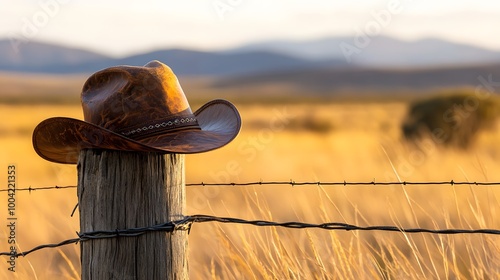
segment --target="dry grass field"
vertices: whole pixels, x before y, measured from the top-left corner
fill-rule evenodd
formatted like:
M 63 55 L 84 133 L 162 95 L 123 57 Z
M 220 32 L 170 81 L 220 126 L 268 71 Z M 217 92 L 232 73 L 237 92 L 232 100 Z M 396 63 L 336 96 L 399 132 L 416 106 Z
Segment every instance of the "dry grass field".
M 243 118 L 243 130 L 233 143 L 221 149 L 204 154 L 186 156 L 187 182 L 241 182 L 262 180 L 303 181 L 437 181 L 453 179 L 457 181 L 500 181 L 500 132 L 483 133 L 469 150 L 440 149 L 427 140 L 418 148 L 405 142 L 401 137 L 400 126 L 407 109 L 404 102 L 344 102 L 320 104 L 238 104 Z M 189 265 L 191 279 L 498 279 L 500 275 L 500 238 L 493 235 L 452 235 L 406 234 L 395 232 L 356 232 L 271 228 L 207 223 L 194 225 L 189 236 Z M 406 227 L 443 228 L 500 228 L 499 187 L 455 186 L 398 186 L 349 186 L 345 187 L 309 186 L 191 187 L 187 190 L 188 214 L 203 214 L 278 221 L 343 222 L 364 226 L 373 225 L 394 225 Z M 38 122 L 52 116 L 66 116 L 82 118 L 80 106 L 74 105 L 0 105 L 0 188 L 6 188 L 8 164 L 16 164 L 18 187 L 32 187 L 76 184 L 76 166 L 54 164 L 44 161 L 36 155 L 31 146 L 31 132 Z M 75 189 L 17 192 L 17 243 L 20 250 L 26 250 L 40 244 L 57 242 L 74 237 L 79 228 L 79 215 L 69 217 L 77 201 Z M 17 260 L 16 273 L 9 272 L 5 260 L 0 267 L 0 279 L 79 279 L 79 245 L 69 245 L 56 249 L 46 249 Z M 0 222 L 7 223 L 6 193 L 0 193 Z M 7 227 L 2 226 L 0 251 L 7 251 Z

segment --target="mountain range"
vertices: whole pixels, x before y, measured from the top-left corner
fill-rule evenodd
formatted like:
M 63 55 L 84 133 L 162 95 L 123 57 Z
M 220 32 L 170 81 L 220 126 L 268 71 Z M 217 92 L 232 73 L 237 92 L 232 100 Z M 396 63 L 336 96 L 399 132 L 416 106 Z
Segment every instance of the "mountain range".
M 74 73 L 91 73 L 110 66 L 119 65 L 143 65 L 152 60 L 159 60 L 170 66 L 177 75 L 202 76 L 225 76 L 278 71 L 292 68 L 303 69 L 322 67 L 330 67 L 347 63 L 339 59 L 330 59 L 323 61 L 314 61 L 275 52 L 262 50 L 233 52 L 229 51 L 216 51 L 212 52 L 186 49 L 165 49 L 119 58 L 115 58 L 84 50 L 37 42 L 29 42 L 13 46 L 9 40 L 0 40 L 0 71 L 61 74 Z
M 368 44 L 361 46 L 356 45 L 356 38 L 348 37 L 333 37 L 304 41 L 278 40 L 253 43 L 230 49 L 214 51 L 204 51 L 192 49 L 165 49 L 123 57 L 112 57 L 99 53 L 47 43 L 0 40 L 0 71 L 7 72 L 45 74 L 76 74 L 84 77 L 98 70 L 116 65 L 143 65 L 152 60 L 159 60 L 169 65 L 177 75 L 183 78 L 202 78 L 210 80 L 202 85 L 217 91 L 244 87 L 249 88 L 256 87 L 259 91 L 263 88 L 272 89 L 279 85 L 287 85 L 291 91 L 328 92 L 347 89 L 380 90 L 418 89 L 470 86 L 477 86 L 479 76 L 487 77 L 492 76 L 494 81 L 499 80 L 500 74 L 500 52 L 471 45 L 454 43 L 443 40 L 430 38 L 413 41 L 406 41 L 380 36 L 370 39 Z M 356 50 L 349 53 L 349 59 L 345 59 L 346 50 Z
M 494 62 L 500 62 L 500 51 L 494 51 L 471 45 L 451 42 L 434 38 L 428 38 L 412 41 L 405 41 L 383 36 L 378 36 L 363 42 L 359 38 L 351 37 L 330 37 L 307 41 L 278 40 L 253 43 L 231 50 L 232 52 L 265 51 L 270 51 L 310 60 L 340 59 L 345 61 L 349 60 L 352 65 L 375 68 L 396 67 L 422 67 L 445 66 L 489 63 Z
M 191 49 L 167 49 L 118 58 L 110 57 L 99 53 L 57 45 L 33 41 L 14 43 L 8 40 L 0 40 L 0 71 L 47 73 L 90 73 L 114 65 L 143 65 L 149 61 L 155 59 L 165 62 L 180 75 L 217 76 L 239 76 L 243 75 L 285 71 L 292 69 L 301 69 L 305 70 L 327 68 L 349 69 L 354 68 L 416 68 L 489 64 L 500 62 L 500 52 L 469 45 L 450 42 L 443 40 L 430 38 L 413 41 L 405 41 L 383 36 L 379 36 L 371 39 L 367 44 L 359 47 L 355 37 L 330 37 L 314 40 L 301 41 L 285 40 L 268 41 L 253 43 L 230 49 L 214 51 L 203 51 Z

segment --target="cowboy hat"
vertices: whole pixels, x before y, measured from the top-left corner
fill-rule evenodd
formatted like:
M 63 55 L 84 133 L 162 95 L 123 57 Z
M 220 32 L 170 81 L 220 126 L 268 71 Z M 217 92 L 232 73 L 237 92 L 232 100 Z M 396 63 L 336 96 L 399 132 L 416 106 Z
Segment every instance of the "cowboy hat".
M 224 146 L 234 139 L 239 132 L 241 125 L 240 115 L 234 105 L 224 100 L 214 100 L 207 103 L 193 113 L 175 75 L 169 67 L 158 61 L 152 61 L 142 67 L 126 66 L 111 67 L 95 73 L 89 77 L 82 89 L 81 99 L 85 121 L 71 118 L 57 117 L 44 120 L 34 129 L 32 141 L 35 151 L 43 158 L 51 162 L 73 164 L 77 163 L 80 149 L 105 149 L 127 151 L 170 153 L 184 154 L 205 152 Z

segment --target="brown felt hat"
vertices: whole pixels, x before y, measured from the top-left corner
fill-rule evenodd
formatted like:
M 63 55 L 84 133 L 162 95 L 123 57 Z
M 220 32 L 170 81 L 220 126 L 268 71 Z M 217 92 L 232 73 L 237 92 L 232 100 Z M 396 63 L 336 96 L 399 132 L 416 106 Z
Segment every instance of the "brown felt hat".
M 175 75 L 169 67 L 159 61 L 151 61 L 143 67 L 123 66 L 108 68 L 93 74 L 84 84 L 81 95 L 84 117 L 84 121 L 72 118 L 56 117 L 42 121 L 33 131 L 33 145 L 36 152 L 43 158 L 52 162 L 72 164 L 77 163 L 80 149 L 107 149 L 112 150 L 187 154 L 205 152 L 224 146 L 236 137 L 241 127 L 240 115 L 234 105 L 224 100 L 212 100 L 193 113 Z

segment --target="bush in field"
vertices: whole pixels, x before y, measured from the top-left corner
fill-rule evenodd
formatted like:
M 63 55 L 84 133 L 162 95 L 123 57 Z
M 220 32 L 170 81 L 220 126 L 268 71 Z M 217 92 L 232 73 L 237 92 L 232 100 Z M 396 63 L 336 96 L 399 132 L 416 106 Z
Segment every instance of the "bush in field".
M 450 146 L 462 148 L 468 148 L 472 143 L 477 133 L 481 130 L 493 127 L 500 113 L 500 102 L 498 97 L 493 95 L 485 96 L 481 96 L 469 93 L 456 93 L 431 98 L 424 100 L 414 102 L 410 104 L 407 116 L 402 126 L 402 130 L 405 137 L 410 140 L 417 140 L 425 136 L 430 136 L 435 143 Z
M 335 128 L 333 124 L 330 120 L 326 119 L 318 118 L 306 118 L 304 119 L 294 119 L 290 120 L 287 126 L 287 129 L 292 130 L 306 131 L 315 133 L 324 134 L 328 133 Z

